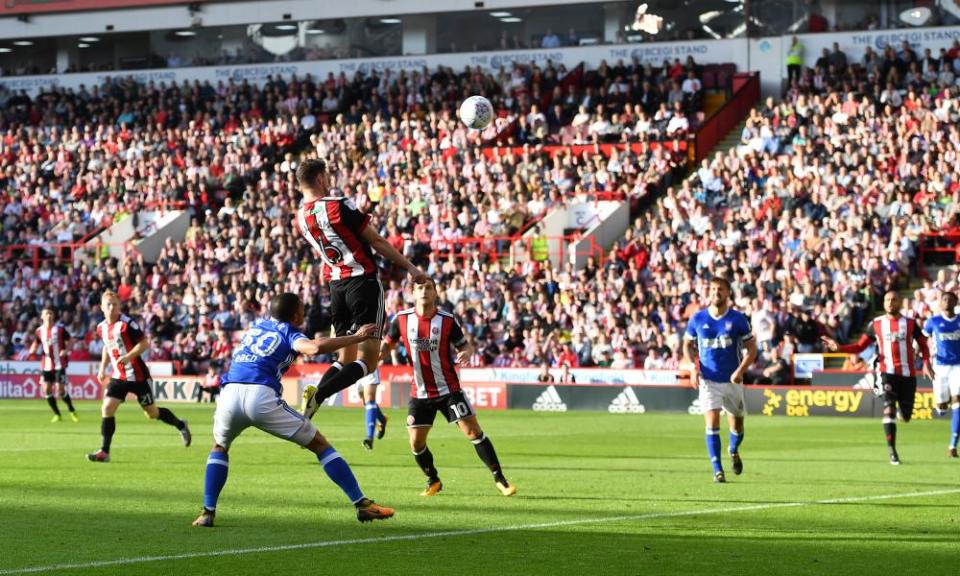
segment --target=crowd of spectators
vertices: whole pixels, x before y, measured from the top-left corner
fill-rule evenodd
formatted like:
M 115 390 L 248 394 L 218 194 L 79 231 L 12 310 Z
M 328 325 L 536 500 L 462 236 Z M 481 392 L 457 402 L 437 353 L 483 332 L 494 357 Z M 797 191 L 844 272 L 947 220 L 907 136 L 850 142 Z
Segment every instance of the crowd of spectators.
M 0 289 L 3 314 L 0 343 L 8 357 L 23 357 L 41 306 L 52 303 L 76 340 L 74 358 L 96 357 L 99 345 L 92 336 L 100 289 L 114 286 L 156 339 L 151 358 L 177 360 L 193 372 L 228 358 L 233 335 L 261 313 L 264 300 L 281 289 L 302 293 L 312 305 L 311 331 L 327 326 L 329 301 L 313 257 L 290 224 L 290 216 L 299 199 L 293 175 L 302 154 L 330 159 L 333 185 L 371 215 L 380 232 L 440 281 L 443 304 L 458 314 L 477 350 L 474 365 L 678 368 L 681 331 L 713 274 L 732 279 L 737 306 L 749 314 L 764 356 L 751 377 L 778 382 L 790 378 L 784 366 L 794 352 L 817 351 L 823 333 L 844 340 L 856 332 L 886 288 L 905 288 L 916 273 L 918 235 L 955 226 L 960 188 L 960 97 L 948 71 L 957 57 L 945 53 L 933 68 L 907 51 L 889 51 L 855 62 L 805 70 L 780 102 L 769 99 L 752 110 L 738 146 L 705 160 L 688 179 L 669 188 L 612 249 L 578 269 L 541 262 L 516 265 L 501 255 L 510 237 L 556 205 L 600 191 L 641 196 L 680 159 L 661 148 L 644 152 L 549 154 L 537 143 L 515 152 L 484 153 L 478 137 L 461 129 L 452 111 L 463 94 L 485 93 L 513 118 L 535 115 L 555 71 L 522 68 L 498 75 L 441 71 L 353 78 L 269 80 L 261 89 L 247 84 L 142 86 L 121 81 L 73 94 L 52 92 L 35 99 L 7 94 L 2 117 L 3 243 L 42 245 L 78 238 L 123 216 L 157 204 L 183 202 L 195 217 L 183 243 L 168 243 L 155 264 L 139 258 L 78 260 L 51 248 L 38 271 L 23 265 L 19 251 L 7 249 Z M 945 270 L 908 301 L 909 314 L 926 315 L 938 289 L 956 282 Z M 613 82 L 622 75 L 611 69 L 585 76 L 573 89 L 580 103 Z M 385 268 L 387 310 L 392 313 L 406 306 L 402 277 Z
M 616 287 L 605 296 L 621 301 L 617 315 L 598 314 L 605 331 L 636 325 L 631 315 L 637 310 L 665 341 L 663 352 L 677 350 L 685 320 L 700 305 L 709 277 L 720 274 L 733 280 L 736 305 L 750 315 L 763 356 L 751 375 L 755 380 L 786 381 L 782 360 L 797 352 L 818 352 L 822 334 L 844 341 L 860 328 L 885 290 L 907 288 L 920 272 L 917 243 L 923 233 L 956 228 L 960 196 L 960 131 L 960 91 L 951 72 L 960 61 L 960 52 L 944 50 L 938 59 L 927 53 L 922 60 L 906 45 L 899 51 L 889 48 L 881 55 L 870 51 L 859 64 L 827 53 L 821 63 L 803 73 L 779 103 L 771 98 L 751 112 L 742 134 L 741 145 L 702 161 L 694 178 L 667 192 L 648 216 L 638 220 L 620 243 L 619 256 L 609 262 L 611 278 L 638 278 L 628 299 Z M 941 271 L 935 285 L 925 285 L 906 306 L 909 315 L 929 315 L 938 288 L 954 286 L 955 272 Z
M 581 154 L 550 154 L 539 144 L 484 155 L 479 134 L 467 132 L 455 117 L 456 104 L 466 94 L 485 93 L 506 116 L 499 123 L 507 126 L 514 117 L 537 113 L 537 103 L 564 71 L 520 65 L 497 76 L 470 69 L 458 74 L 448 69 L 368 76 L 270 79 L 262 86 L 244 83 L 140 84 L 120 78 L 106 84 L 78 90 L 51 89 L 32 99 L 25 94 L 0 94 L 0 131 L 2 239 L 0 243 L 0 345 L 4 358 L 24 359 L 42 306 L 52 305 L 75 340 L 70 354 L 77 360 L 99 357 L 100 344 L 95 337 L 100 291 L 111 286 L 154 338 L 151 360 L 175 360 L 189 373 L 226 361 L 235 335 L 257 316 L 271 294 L 287 290 L 301 293 L 313 306 L 311 331 L 327 325 L 329 301 L 314 258 L 289 221 L 299 199 L 293 175 L 302 155 L 318 155 L 331 163 L 333 186 L 357 201 L 388 240 L 445 282 L 451 300 L 480 338 L 503 343 L 509 334 L 483 334 L 483 313 L 465 308 L 488 297 L 502 302 L 505 317 L 527 314 L 541 283 L 526 283 L 517 271 L 490 251 L 505 248 L 514 234 L 558 204 L 598 192 L 643 197 L 678 160 L 663 148 L 604 156 L 596 146 Z M 58 245 L 80 241 L 125 217 L 183 207 L 193 216 L 183 242 L 168 241 L 154 263 L 128 245 L 123 258 L 108 257 L 102 249 L 68 249 Z M 387 269 L 389 310 L 401 308 L 401 279 Z M 571 92 L 585 99 L 594 87 L 583 82 Z M 498 356 L 488 345 L 483 353 Z

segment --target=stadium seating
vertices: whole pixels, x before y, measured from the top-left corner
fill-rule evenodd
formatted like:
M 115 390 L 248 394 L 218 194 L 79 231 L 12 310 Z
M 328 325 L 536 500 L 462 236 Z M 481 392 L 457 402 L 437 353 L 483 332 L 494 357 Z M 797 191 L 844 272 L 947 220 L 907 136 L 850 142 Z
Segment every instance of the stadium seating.
M 244 83 L 143 85 L 124 79 L 78 92 L 51 90 L 35 98 L 6 94 L 3 99 L 3 175 L 9 194 L 2 196 L 4 274 L 0 284 L 3 318 L 0 340 L 4 357 L 24 359 L 41 305 L 53 304 L 77 341 L 71 355 L 78 360 L 100 355 L 93 328 L 99 319 L 98 293 L 112 286 L 155 336 L 151 359 L 177 361 L 185 372 L 200 372 L 209 361 L 227 358 L 233 334 L 258 314 L 265 298 L 281 289 L 301 292 L 315 305 L 311 329 L 323 329 L 325 300 L 313 257 L 289 223 L 297 199 L 294 173 L 300 154 L 317 154 L 332 161 L 336 186 L 370 212 L 384 236 L 445 282 L 449 305 L 462 314 L 479 346 L 476 364 L 554 361 L 621 366 L 641 364 L 650 344 L 667 338 L 651 334 L 649 320 L 636 326 L 602 327 L 595 319 L 616 299 L 624 281 L 610 271 L 619 266 L 615 256 L 591 261 L 586 271 L 544 269 L 513 269 L 503 257 L 511 239 L 559 202 L 605 194 L 639 201 L 683 160 L 682 133 L 670 134 L 668 143 L 622 147 L 624 142 L 648 141 L 653 131 L 632 131 L 635 110 L 655 112 L 684 70 L 617 65 L 590 73 L 518 65 L 498 75 L 442 69 L 374 76 L 269 79 L 262 87 Z M 73 246 L 128 214 L 175 208 L 187 208 L 194 217 L 183 244 L 168 243 L 154 264 L 131 251 L 123 263 L 104 258 L 89 266 L 72 266 Z M 524 136 L 508 131 L 504 143 L 517 145 L 518 154 L 480 154 L 481 139 L 461 128 L 451 111 L 463 94 L 484 92 L 506 116 L 501 125 L 520 117 L 532 129 Z M 616 137 L 595 129 L 577 141 L 618 144 L 622 152 L 609 156 L 610 145 L 558 154 L 551 146 L 554 137 L 575 120 L 573 110 L 589 108 L 589 125 L 624 126 Z M 402 306 L 397 274 L 387 269 L 389 310 Z M 700 101 L 690 94 L 675 101 L 684 114 L 696 111 Z M 562 106 L 562 121 L 550 129 L 542 109 Z M 490 248 L 486 258 L 473 254 L 478 238 Z

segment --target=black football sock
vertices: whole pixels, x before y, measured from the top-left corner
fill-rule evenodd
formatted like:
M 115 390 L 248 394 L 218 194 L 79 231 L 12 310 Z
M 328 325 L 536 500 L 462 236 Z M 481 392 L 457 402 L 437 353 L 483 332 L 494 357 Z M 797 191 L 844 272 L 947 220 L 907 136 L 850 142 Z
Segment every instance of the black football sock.
M 428 447 L 425 446 L 421 453 L 414 452 L 415 459 L 418 465 L 431 482 L 435 482 L 439 481 L 438 472 L 434 466 L 433 456 Z
M 158 419 L 167 424 L 175 427 L 179 430 L 183 430 L 185 426 L 184 422 L 176 417 L 168 408 L 158 408 Z
M 483 433 L 479 439 L 471 440 L 479 457 L 492 472 L 496 480 L 502 480 L 503 476 L 498 458 L 494 447 L 490 439 Z
M 343 365 L 338 361 L 334 361 L 331 365 L 321 378 L 318 384 L 318 387 L 323 385 L 327 383 L 330 379 L 334 377 L 343 369 Z
M 368 373 L 368 368 L 362 360 L 356 360 L 343 368 L 328 379 L 326 377 L 334 368 L 329 369 L 319 384 L 316 396 L 318 403 L 321 403 L 331 396 L 352 385 Z
M 888 446 L 891 452 L 896 452 L 896 439 L 897 427 L 895 418 L 884 417 L 883 422 L 883 426 Z
M 52 394 L 45 397 L 51 409 L 55 415 L 60 416 L 61 413 L 57 405 L 56 398 Z
M 71 412 L 75 412 L 75 409 L 72 403 L 72 399 L 68 393 L 67 393 L 62 396 L 62 399 L 67 406 L 69 411 Z
M 102 443 L 101 450 L 104 452 L 109 453 L 112 441 L 112 438 L 116 429 L 115 417 L 103 417 L 101 424 Z

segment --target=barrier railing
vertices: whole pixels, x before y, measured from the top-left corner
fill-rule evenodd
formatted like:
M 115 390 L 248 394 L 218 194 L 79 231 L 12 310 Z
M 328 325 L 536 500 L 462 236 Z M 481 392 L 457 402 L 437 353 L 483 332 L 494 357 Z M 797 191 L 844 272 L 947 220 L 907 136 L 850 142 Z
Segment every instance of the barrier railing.
M 22 265 L 28 265 L 34 269 L 38 269 L 41 263 L 46 260 L 53 260 L 72 261 L 76 252 L 82 250 L 91 250 L 94 259 L 99 259 L 103 257 L 103 248 L 120 247 L 127 251 L 133 250 L 133 245 L 129 242 L 112 243 L 104 242 L 89 243 L 77 241 L 79 242 L 4 245 L 0 245 L 0 262 L 16 261 Z
M 698 163 L 709 153 L 716 144 L 725 138 L 727 134 L 745 118 L 760 97 L 760 86 L 759 73 L 738 73 L 733 76 L 733 95 L 716 113 L 704 122 L 696 133 L 690 137 L 694 144 L 694 161 Z
M 586 250 L 570 251 L 569 244 L 580 239 L 578 233 L 564 236 L 540 236 L 526 237 L 508 236 L 486 237 L 473 237 L 444 240 L 433 240 L 427 244 L 432 252 L 438 254 L 438 260 L 445 261 L 451 256 L 464 263 L 476 257 L 480 262 L 491 263 L 497 261 L 503 264 L 513 265 L 525 262 L 548 262 L 553 257 L 562 262 L 579 255 L 593 256 L 598 263 L 603 262 L 604 251 L 594 238 L 589 238 L 589 246 Z
M 925 266 L 929 264 L 944 265 L 953 264 L 960 261 L 960 230 L 955 229 L 939 232 L 934 232 L 922 234 L 918 242 L 919 272 L 921 277 L 926 280 L 929 276 Z

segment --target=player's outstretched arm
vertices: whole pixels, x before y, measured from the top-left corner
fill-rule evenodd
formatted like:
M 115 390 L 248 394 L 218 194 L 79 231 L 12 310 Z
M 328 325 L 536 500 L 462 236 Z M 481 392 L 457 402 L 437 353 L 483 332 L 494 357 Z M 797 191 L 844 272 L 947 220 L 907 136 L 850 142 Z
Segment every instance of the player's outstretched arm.
M 858 354 L 862 352 L 873 343 L 874 339 L 870 333 L 864 333 L 857 342 L 845 345 L 839 345 L 834 339 L 824 336 L 820 338 L 829 352 L 839 352 L 851 354 Z
M 427 280 L 426 274 L 414 265 L 402 254 L 394 248 L 375 230 L 370 226 L 365 226 L 360 234 L 361 238 L 369 244 L 373 250 L 382 255 L 396 265 L 407 271 L 412 277 L 415 282 L 422 282 Z
M 328 338 L 318 338 L 313 340 L 302 338 L 293 343 L 294 350 L 302 354 L 310 356 L 331 353 L 348 346 L 362 342 L 372 337 L 376 332 L 376 324 L 368 324 L 359 328 L 354 335 L 342 337 Z

